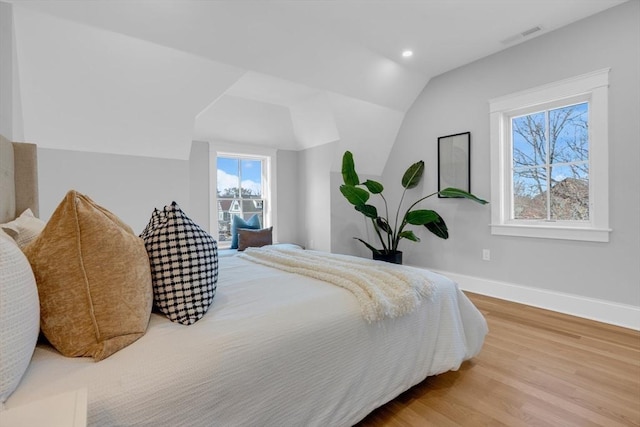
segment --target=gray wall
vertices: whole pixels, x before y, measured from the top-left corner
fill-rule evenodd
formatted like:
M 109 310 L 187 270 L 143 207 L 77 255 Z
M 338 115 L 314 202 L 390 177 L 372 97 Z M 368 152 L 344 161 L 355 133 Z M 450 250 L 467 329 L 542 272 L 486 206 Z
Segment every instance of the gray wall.
M 22 117 L 22 105 L 21 101 L 18 70 L 15 47 L 13 15 L 13 4 L 0 1 L 0 133 L 6 138 L 11 141 L 24 141 L 24 135 Z
M 12 5 L 4 2 L 0 2 L 0 133 L 10 141 L 14 140 L 12 119 L 13 119 L 13 34 L 12 9 Z
M 210 158 L 208 142 L 197 141 L 193 141 L 191 148 L 189 162 L 190 205 L 187 215 L 203 229 L 210 232 L 210 191 L 209 160 Z
M 175 200 L 190 217 L 189 161 L 71 151 L 39 148 L 38 155 L 40 206 L 40 217 L 47 221 L 68 190 L 74 189 L 90 197 L 97 203 L 117 215 L 137 233 L 141 232 L 148 222 L 154 207 L 161 208 Z
M 640 175 L 638 166 L 640 159 L 640 2 L 632 1 L 432 79 L 407 114 L 383 173 L 383 183 L 397 181 L 409 164 L 422 157 L 426 163 L 425 182 L 422 189 L 415 189 L 413 198 L 437 189 L 437 136 L 471 131 L 472 192 L 490 200 L 490 160 L 488 100 L 507 94 L 607 67 L 611 67 L 609 99 L 610 103 L 609 137 L 610 169 L 610 225 L 613 230 L 609 243 L 598 243 L 496 236 L 490 234 L 490 207 L 459 200 L 430 199 L 424 206 L 434 208 L 443 216 L 450 228 L 451 239 L 444 241 L 420 231 L 423 243 L 402 242 L 406 263 L 482 278 L 640 306 Z M 482 248 L 491 249 L 491 261 L 481 261 Z M 397 193 L 388 198 L 397 201 Z
M 276 225 L 278 242 L 289 243 L 303 244 L 304 242 L 299 234 L 299 199 L 298 201 L 299 188 L 298 175 L 299 177 L 298 158 L 298 154 L 296 151 L 284 150 L 278 150 L 277 155 L 277 223 Z
M 334 142 L 304 150 L 298 152 L 299 186 L 299 229 L 300 243 L 309 249 L 330 251 L 332 243 L 331 226 L 331 170 L 338 146 L 338 142 Z

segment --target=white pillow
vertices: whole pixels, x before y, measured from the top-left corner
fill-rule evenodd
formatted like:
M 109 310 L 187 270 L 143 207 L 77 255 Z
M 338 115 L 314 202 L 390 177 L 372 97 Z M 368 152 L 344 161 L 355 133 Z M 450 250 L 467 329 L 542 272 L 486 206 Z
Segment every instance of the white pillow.
M 0 233 L 0 370 L 0 405 L 4 403 L 17 387 L 30 362 L 39 334 L 40 310 L 36 282 L 28 260 L 15 243 L 3 233 Z
M 11 243 L 12 241 L 17 247 L 17 244 L 9 234 L 5 233 L 5 232 L 0 226 L 0 236 L 6 238 L 4 239 L 8 239 Z
M 37 237 L 43 230 L 46 224 L 45 222 L 34 216 L 33 212 L 29 209 L 27 209 L 16 219 L 8 223 L 0 224 L 0 227 L 13 238 L 21 249 L 23 248 Z

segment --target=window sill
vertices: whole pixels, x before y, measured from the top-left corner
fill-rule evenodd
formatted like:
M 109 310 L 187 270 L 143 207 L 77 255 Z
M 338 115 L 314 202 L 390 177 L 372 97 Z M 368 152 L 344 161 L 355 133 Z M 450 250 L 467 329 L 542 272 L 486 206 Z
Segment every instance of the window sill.
M 491 235 L 497 235 L 523 237 L 555 239 L 583 241 L 600 242 L 609 242 L 609 235 L 612 229 L 608 229 L 585 227 L 577 227 L 542 225 L 521 224 L 491 224 Z

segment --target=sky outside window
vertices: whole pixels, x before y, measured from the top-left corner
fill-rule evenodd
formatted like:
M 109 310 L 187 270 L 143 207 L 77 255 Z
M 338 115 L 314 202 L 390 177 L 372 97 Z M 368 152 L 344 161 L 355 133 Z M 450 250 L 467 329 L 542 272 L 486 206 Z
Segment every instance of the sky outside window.
M 242 188 L 251 191 L 251 196 L 261 196 L 262 188 L 262 161 L 254 159 L 241 159 L 237 158 L 217 157 L 217 189 L 219 194 L 224 194 L 226 189 L 237 188 L 240 183 Z M 239 181 L 242 176 L 242 182 Z

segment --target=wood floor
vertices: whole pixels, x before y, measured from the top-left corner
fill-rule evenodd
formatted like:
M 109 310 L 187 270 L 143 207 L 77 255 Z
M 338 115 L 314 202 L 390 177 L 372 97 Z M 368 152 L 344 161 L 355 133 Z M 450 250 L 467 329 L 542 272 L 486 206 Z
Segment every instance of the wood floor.
M 401 426 L 640 426 L 640 332 L 604 324 L 483 296 L 467 293 L 470 298 L 487 319 L 490 330 L 481 353 L 461 366 L 460 370 L 429 378 L 375 411 L 356 426 L 360 427 Z

